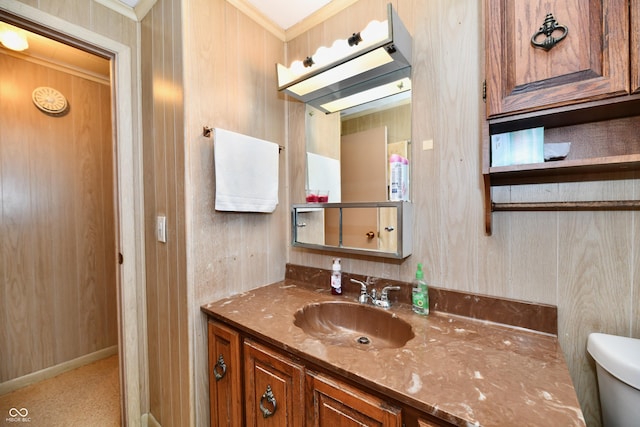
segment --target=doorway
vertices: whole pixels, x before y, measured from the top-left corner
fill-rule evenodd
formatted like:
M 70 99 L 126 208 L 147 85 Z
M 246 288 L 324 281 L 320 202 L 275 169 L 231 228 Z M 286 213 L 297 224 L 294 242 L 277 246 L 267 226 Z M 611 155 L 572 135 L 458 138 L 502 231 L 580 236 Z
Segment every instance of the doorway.
M 0 56 L 0 184 L 2 188 L 0 226 L 3 242 L 0 248 L 0 270 L 4 272 L 0 285 L 6 298 L 0 299 L 0 306 L 5 316 L 0 346 L 4 348 L 0 376 L 4 388 L 16 387 L 117 354 L 117 317 L 115 204 L 113 143 L 111 109 L 110 59 L 102 58 L 1 21 L 2 37 L 14 36 L 28 41 L 28 48 L 21 51 L 7 48 L 3 37 Z M 32 400 L 24 403 L 33 421 L 45 415 L 37 412 Z M 55 393 L 50 400 L 63 393 L 54 388 Z M 109 393 L 108 399 L 117 399 L 117 394 Z
M 116 248 L 124 262 L 117 266 L 116 280 L 117 286 L 117 346 L 119 350 L 119 374 L 122 393 L 122 419 L 124 424 L 139 425 L 141 417 L 141 394 L 143 390 L 140 371 L 144 369 L 145 340 L 138 337 L 144 336 L 144 260 L 142 200 L 142 173 L 139 138 L 134 133 L 134 128 L 139 128 L 139 122 L 134 122 L 137 116 L 133 109 L 134 87 L 131 70 L 132 64 L 130 47 L 81 27 L 61 20 L 56 17 L 19 3 L 4 3 L 0 3 L 0 18 L 4 20 L 85 50 L 94 51 L 111 60 L 113 121 L 110 127 L 113 131 L 115 144 L 114 157 L 115 167 L 113 171 L 114 182 L 116 214 L 115 235 Z

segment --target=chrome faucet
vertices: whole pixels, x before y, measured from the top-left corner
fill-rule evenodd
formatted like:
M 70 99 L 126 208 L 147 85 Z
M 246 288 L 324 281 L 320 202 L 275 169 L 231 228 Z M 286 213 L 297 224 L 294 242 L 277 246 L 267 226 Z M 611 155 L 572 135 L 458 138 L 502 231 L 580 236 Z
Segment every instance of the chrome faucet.
M 350 279 L 351 282 L 361 285 L 361 291 L 358 300 L 360 304 L 366 304 L 369 299 L 371 300 L 372 304 L 382 308 L 387 309 L 391 307 L 391 305 L 388 296 L 388 292 L 394 290 L 401 290 L 400 286 L 385 286 L 382 290 L 379 299 L 377 296 L 377 290 L 372 288 L 370 294 L 368 291 L 368 286 L 371 285 L 370 279 L 368 276 L 365 282 L 355 279 Z
M 372 297 L 372 302 L 373 300 L 372 296 L 368 294 L 367 289 L 367 285 L 368 287 L 371 283 L 370 284 L 370 279 L 371 278 L 367 277 L 365 282 L 351 278 L 350 281 L 354 283 L 358 284 L 361 286 L 361 290 L 360 295 L 358 299 L 359 303 L 364 304 L 366 304 L 368 299 Z M 375 297 L 375 288 L 373 291 Z

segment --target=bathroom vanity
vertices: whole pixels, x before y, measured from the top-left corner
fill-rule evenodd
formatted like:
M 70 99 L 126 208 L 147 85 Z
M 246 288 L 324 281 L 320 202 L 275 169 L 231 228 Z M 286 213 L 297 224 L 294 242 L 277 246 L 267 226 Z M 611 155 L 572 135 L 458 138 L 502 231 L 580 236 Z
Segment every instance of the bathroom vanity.
M 288 265 L 285 280 L 205 305 L 201 309 L 208 317 L 211 426 L 229 425 L 328 426 L 343 425 L 394 426 L 541 425 L 585 426 L 584 419 L 556 336 L 549 332 L 548 320 L 536 321 L 535 316 L 554 317 L 555 310 L 524 303 L 453 292 L 449 297 L 444 290 L 430 289 L 432 313 L 425 317 L 413 313 L 409 304 L 410 284 L 404 284 L 401 291 L 392 293 L 392 306 L 389 310 L 358 304 L 360 286 L 345 282 L 343 296 L 331 295 L 328 285 L 328 271 Z M 481 319 L 483 312 L 515 314 L 537 330 L 526 328 L 516 319 L 516 327 Z M 390 283 L 385 280 L 379 280 L 371 286 L 379 288 Z M 470 317 L 458 315 L 462 306 Z M 342 330 L 339 334 L 330 323 L 336 323 Z

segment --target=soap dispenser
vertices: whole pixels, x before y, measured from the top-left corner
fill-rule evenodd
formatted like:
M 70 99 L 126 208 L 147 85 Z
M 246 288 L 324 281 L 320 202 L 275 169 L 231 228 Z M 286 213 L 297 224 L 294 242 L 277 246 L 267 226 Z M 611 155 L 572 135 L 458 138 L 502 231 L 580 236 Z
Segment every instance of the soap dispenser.
M 332 267 L 331 284 L 331 293 L 334 295 L 342 295 L 341 282 L 341 266 L 340 262 L 341 262 L 339 258 L 334 258 Z
M 424 280 L 424 276 L 422 264 L 418 264 L 412 291 L 412 308 L 414 312 L 418 314 L 425 315 L 429 314 L 429 300 L 428 289 L 426 281 Z

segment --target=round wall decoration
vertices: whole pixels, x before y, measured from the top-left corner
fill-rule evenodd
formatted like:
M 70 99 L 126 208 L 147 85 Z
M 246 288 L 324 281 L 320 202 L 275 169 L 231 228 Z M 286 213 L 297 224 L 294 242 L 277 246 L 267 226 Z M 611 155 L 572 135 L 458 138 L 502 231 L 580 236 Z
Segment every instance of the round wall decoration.
M 32 99 L 35 105 L 42 111 L 48 114 L 55 115 L 60 115 L 66 112 L 68 105 L 66 98 L 58 91 L 49 87 L 37 87 L 32 94 Z

